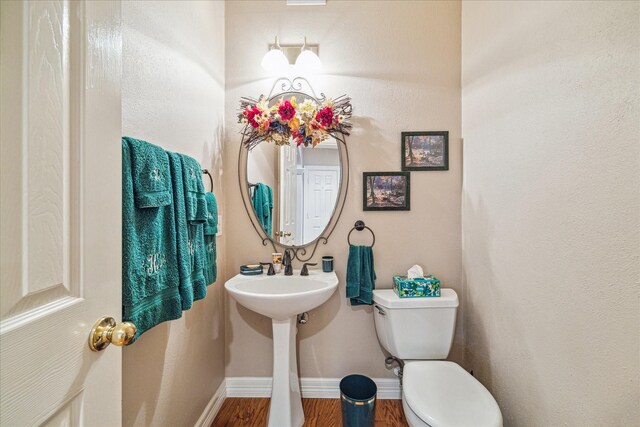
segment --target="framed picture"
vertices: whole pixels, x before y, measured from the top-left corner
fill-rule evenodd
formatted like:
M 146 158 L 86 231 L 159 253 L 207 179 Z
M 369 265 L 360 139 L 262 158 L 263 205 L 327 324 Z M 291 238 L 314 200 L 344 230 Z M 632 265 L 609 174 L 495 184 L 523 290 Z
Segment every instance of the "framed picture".
M 448 153 L 448 131 L 425 131 L 421 132 L 401 132 L 402 168 L 403 171 L 424 171 L 445 170 L 449 170 Z
M 410 210 L 410 172 L 363 172 L 363 211 L 406 211 Z

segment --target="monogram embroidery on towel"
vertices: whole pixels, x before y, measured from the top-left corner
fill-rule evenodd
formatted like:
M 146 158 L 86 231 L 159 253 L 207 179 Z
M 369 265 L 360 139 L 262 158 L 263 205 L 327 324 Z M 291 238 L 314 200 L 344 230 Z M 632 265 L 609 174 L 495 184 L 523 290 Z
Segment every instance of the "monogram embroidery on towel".
M 151 275 L 156 274 L 165 267 L 166 263 L 166 257 L 161 253 L 155 253 L 147 256 L 143 264 L 143 267 L 146 271 L 147 275 Z
M 207 246 L 207 249 L 209 253 L 213 253 L 215 249 L 215 243 L 213 242 L 209 242 Z
M 191 180 L 195 180 L 196 178 L 196 174 L 194 168 L 190 167 L 189 170 L 189 177 Z
M 191 239 L 189 239 L 188 242 L 189 251 L 190 255 L 194 255 L 194 254 L 196 250 L 196 246 L 194 245 L 194 241 Z
M 156 168 L 157 169 L 152 169 L 149 174 L 150 179 L 156 181 L 160 181 L 162 178 L 162 174 L 160 170 Z

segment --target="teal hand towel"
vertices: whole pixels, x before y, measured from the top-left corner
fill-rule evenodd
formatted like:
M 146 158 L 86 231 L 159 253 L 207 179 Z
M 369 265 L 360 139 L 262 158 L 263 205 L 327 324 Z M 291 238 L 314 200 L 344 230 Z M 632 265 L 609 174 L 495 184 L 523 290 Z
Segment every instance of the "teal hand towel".
M 376 276 L 374 267 L 373 252 L 371 246 L 356 246 L 350 245 L 347 264 L 346 289 L 346 297 L 350 299 L 352 305 L 372 305 L 372 292 L 375 288 L 375 284 Z
M 205 224 L 205 235 L 213 235 L 217 234 L 218 228 L 218 214 L 217 201 L 215 195 L 211 192 L 205 193 L 205 198 L 207 205 L 207 220 Z
M 177 247 L 177 258 L 180 281 L 179 288 L 181 298 L 182 310 L 187 310 L 191 308 L 194 300 L 192 277 L 194 262 L 189 243 L 189 235 L 185 201 L 185 190 L 183 177 L 181 156 L 178 153 L 168 153 L 170 164 L 170 168 L 174 200 L 173 204 L 175 216 Z
M 158 198 L 154 201 L 152 197 L 145 199 L 145 204 L 153 202 L 159 206 L 141 207 L 137 203 L 136 194 L 143 194 L 150 188 L 144 175 L 136 175 L 135 171 L 157 169 L 161 176 L 166 176 L 171 189 L 168 155 L 163 160 L 159 148 L 146 142 L 129 138 L 122 139 L 122 282 L 123 320 L 136 324 L 137 332 L 134 341 L 143 333 L 154 326 L 165 321 L 180 318 L 182 313 L 179 289 L 179 274 L 177 265 L 176 234 L 173 204 L 164 204 L 166 199 Z M 147 159 L 149 164 L 145 164 L 141 159 Z M 153 157 L 147 154 L 153 152 Z
M 209 192 L 204 195 L 207 203 L 207 221 L 204 226 L 204 231 L 205 265 L 204 272 L 207 285 L 209 285 L 215 282 L 217 278 L 217 269 L 216 236 L 218 229 L 218 217 L 217 202 L 214 194 Z
M 202 170 L 198 161 L 186 155 L 180 154 L 182 165 L 185 199 L 186 212 L 188 221 L 192 223 L 202 223 L 206 222 L 206 206 L 204 185 L 202 179 Z
M 157 146 L 129 137 L 124 137 L 123 140 L 136 149 L 130 152 L 131 160 L 131 171 L 132 179 L 135 184 L 134 189 L 134 198 L 136 207 L 141 208 L 156 207 L 169 205 L 172 201 L 172 197 L 171 180 L 169 174 L 169 168 L 167 155 L 163 149 Z
M 349 245 L 349 252 L 347 264 L 346 281 L 346 297 L 352 299 L 352 304 L 354 298 L 356 298 L 360 295 L 360 291 L 362 267 L 362 246 Z
M 260 183 L 258 183 L 254 190 L 252 198 L 252 203 L 257 217 L 265 232 L 268 236 L 272 236 L 272 220 L 273 198 L 273 192 L 270 186 Z
M 267 232 L 270 237 L 272 235 L 273 223 L 273 214 L 274 202 L 273 191 L 271 187 L 265 185 L 266 197 L 267 202 L 266 205 L 267 206 L 269 219 L 268 220 L 268 228 Z
M 193 302 L 202 299 L 206 296 L 206 281 L 204 273 L 205 243 L 204 245 L 204 224 L 207 219 L 207 209 L 205 197 L 205 193 L 200 164 L 195 159 L 179 153 L 181 159 L 184 191 L 185 207 L 187 223 L 188 242 L 191 261 L 191 280 L 193 295 Z

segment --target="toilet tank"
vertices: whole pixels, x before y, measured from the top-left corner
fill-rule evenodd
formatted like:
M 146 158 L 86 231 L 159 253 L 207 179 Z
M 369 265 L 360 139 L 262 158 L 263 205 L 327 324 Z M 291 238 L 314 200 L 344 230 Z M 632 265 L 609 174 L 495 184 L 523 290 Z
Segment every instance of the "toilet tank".
M 457 295 L 453 289 L 441 289 L 441 297 L 427 298 L 399 298 L 392 289 L 373 290 L 375 326 L 380 343 L 392 355 L 402 360 L 420 359 L 424 360 L 433 359 L 444 359 L 448 356 L 453 340 L 455 329 L 457 307 L 459 303 Z

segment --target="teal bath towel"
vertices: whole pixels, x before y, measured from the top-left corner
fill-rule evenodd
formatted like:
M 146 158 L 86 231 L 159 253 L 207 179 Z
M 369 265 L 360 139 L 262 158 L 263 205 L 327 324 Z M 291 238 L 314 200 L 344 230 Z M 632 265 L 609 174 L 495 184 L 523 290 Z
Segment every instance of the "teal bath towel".
M 374 268 L 373 252 L 371 246 L 356 246 L 350 245 L 347 265 L 346 286 L 346 297 L 350 299 L 352 305 L 372 305 L 372 292 L 375 288 L 375 284 L 376 276 Z
M 185 199 L 185 191 L 183 177 L 181 156 L 179 154 L 168 152 L 173 188 L 174 201 L 173 205 L 174 209 L 176 226 L 177 254 L 177 258 L 180 281 L 179 289 L 181 298 L 182 310 L 187 310 L 192 307 L 194 295 L 192 277 L 194 260 L 190 249 L 188 229 L 189 225 L 187 221 Z
M 273 198 L 273 192 L 270 186 L 260 183 L 258 183 L 254 190 L 252 198 L 252 203 L 257 217 L 265 232 L 268 236 L 272 236 L 272 220 Z
M 206 296 L 206 281 L 204 273 L 205 256 L 204 237 L 204 225 L 207 219 L 207 210 L 204 186 L 202 179 L 202 170 L 197 160 L 183 154 L 179 154 L 181 159 L 186 217 L 187 223 L 188 242 L 191 261 L 191 281 L 193 293 L 193 302 L 202 299 Z
M 122 278 L 123 320 L 133 322 L 137 328 L 136 341 L 143 332 L 164 321 L 180 318 L 182 313 L 179 289 L 179 273 L 177 265 L 176 238 L 174 211 L 172 204 L 171 185 L 168 156 L 160 147 L 132 138 L 122 138 Z M 163 182 L 169 190 L 168 197 L 164 192 Z M 158 181 L 158 185 L 151 182 Z
M 207 206 L 207 221 L 204 226 L 205 261 L 205 265 L 204 272 L 207 285 L 209 285 L 215 282 L 217 278 L 216 241 L 216 236 L 218 229 L 218 217 L 217 202 L 214 194 L 208 191 L 205 195 Z

